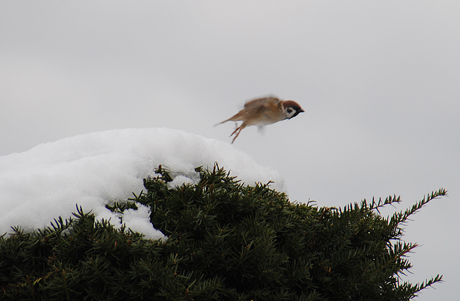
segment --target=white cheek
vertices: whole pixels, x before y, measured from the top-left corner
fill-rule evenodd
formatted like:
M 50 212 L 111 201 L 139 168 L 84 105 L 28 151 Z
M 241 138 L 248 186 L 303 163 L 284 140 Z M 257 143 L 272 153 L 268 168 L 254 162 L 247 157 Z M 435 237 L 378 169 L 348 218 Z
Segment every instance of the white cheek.
M 286 119 L 288 119 L 292 117 L 295 113 L 295 111 L 291 111 L 290 113 L 288 112 L 286 112 Z

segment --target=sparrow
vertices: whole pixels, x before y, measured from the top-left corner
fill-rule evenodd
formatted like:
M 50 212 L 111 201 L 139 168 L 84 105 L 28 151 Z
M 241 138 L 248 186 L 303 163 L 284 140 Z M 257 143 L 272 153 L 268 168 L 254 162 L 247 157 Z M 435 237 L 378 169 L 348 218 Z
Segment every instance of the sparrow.
M 232 141 L 232 145 L 242 130 L 246 127 L 255 125 L 259 126 L 259 129 L 266 125 L 275 123 L 279 121 L 292 118 L 304 111 L 297 102 L 290 100 L 281 100 L 278 98 L 269 96 L 271 97 L 259 98 L 246 102 L 243 109 L 233 116 L 215 125 L 218 125 L 230 121 L 242 121 L 241 125 L 237 126 L 230 136 L 235 135 Z

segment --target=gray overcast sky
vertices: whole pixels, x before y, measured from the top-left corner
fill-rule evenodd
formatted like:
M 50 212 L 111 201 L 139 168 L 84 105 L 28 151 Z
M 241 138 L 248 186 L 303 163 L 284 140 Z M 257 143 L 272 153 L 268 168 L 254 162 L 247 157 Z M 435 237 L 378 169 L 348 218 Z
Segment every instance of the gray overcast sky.
M 443 187 L 448 189 L 449 197 L 434 201 L 416 215 L 408 225 L 405 240 L 421 244 L 409 258 L 414 265 L 409 280 L 415 282 L 442 273 L 446 281 L 422 293 L 418 300 L 456 300 L 460 266 L 457 256 L 459 244 L 460 150 L 460 1 L 227 1 L 79 1 L 1 1 L 0 9 L 0 155 L 24 151 L 38 144 L 78 134 L 117 128 L 148 127 L 166 127 L 180 129 L 229 142 L 233 124 L 213 125 L 237 112 L 246 100 L 270 94 L 297 101 L 306 112 L 291 120 L 268 126 L 264 135 L 258 135 L 256 128 L 246 128 L 235 142 L 235 147 L 247 152 L 263 165 L 274 167 L 282 173 L 287 183 L 291 200 L 306 201 L 313 198 L 321 206 L 341 206 L 366 198 L 402 195 L 403 203 L 395 209 L 405 209 L 431 191 Z

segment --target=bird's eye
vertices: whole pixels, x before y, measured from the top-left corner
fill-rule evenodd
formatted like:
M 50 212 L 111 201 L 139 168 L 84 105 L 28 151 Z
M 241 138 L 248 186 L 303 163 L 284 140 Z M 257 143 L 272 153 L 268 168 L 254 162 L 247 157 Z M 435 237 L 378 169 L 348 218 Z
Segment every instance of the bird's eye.
M 291 108 L 289 108 L 286 110 L 288 114 L 291 114 L 293 111 L 293 109 Z

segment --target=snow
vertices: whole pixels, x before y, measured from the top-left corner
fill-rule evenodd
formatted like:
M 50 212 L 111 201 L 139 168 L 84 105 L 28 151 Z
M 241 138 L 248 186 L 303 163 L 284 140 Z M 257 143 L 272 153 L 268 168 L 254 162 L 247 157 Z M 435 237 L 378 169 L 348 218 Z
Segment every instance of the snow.
M 285 183 L 280 173 L 269 167 L 263 167 L 248 155 L 227 143 L 178 130 L 163 128 L 151 128 L 147 129 L 126 129 L 105 131 L 76 136 L 42 144 L 22 153 L 14 153 L 0 157 L 0 234 L 11 233 L 11 226 L 18 226 L 27 231 L 45 227 L 57 217 L 69 218 L 76 209 L 76 205 L 81 206 L 85 212 L 92 211 L 98 219 L 108 219 L 116 228 L 121 226 L 119 215 L 111 212 L 104 205 L 115 201 L 122 202 L 143 190 L 143 178 L 154 174 L 154 170 L 160 164 L 171 170 L 174 181 L 170 183 L 171 187 L 185 183 L 195 183 L 198 179 L 198 174 L 193 170 L 199 166 L 212 168 L 215 162 L 248 185 L 252 185 L 256 182 L 274 181 L 271 187 L 279 191 L 286 191 Z M 151 239 L 164 238 L 163 234 L 149 223 L 149 208 L 138 204 L 139 210 L 126 210 L 123 216 L 123 223 L 132 230 L 143 233 L 146 237 Z

